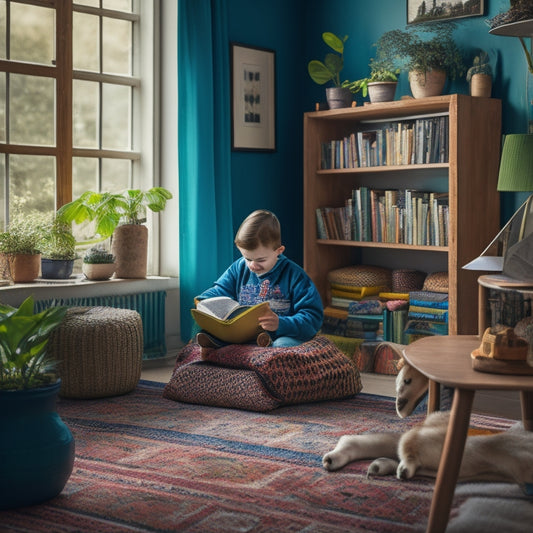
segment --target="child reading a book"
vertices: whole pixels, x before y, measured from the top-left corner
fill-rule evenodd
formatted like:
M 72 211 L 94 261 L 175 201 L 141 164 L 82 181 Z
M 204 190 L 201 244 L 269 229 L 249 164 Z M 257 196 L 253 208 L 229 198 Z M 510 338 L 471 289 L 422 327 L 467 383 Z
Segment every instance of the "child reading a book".
M 238 230 L 234 241 L 242 256 L 230 266 L 212 286 L 197 297 L 197 301 L 215 297 L 226 296 L 234 299 L 242 305 L 253 305 L 263 302 L 268 302 L 269 306 L 257 320 L 264 331 L 257 338 L 257 344 L 261 346 L 285 347 L 298 345 L 313 338 L 321 327 L 323 316 L 323 308 L 320 296 L 313 282 L 301 267 L 283 255 L 285 248 L 281 243 L 281 233 L 280 224 L 275 214 L 265 210 L 258 210 L 251 213 L 243 222 Z M 205 348 L 223 346 L 223 342 L 202 330 L 196 337 L 198 344 Z

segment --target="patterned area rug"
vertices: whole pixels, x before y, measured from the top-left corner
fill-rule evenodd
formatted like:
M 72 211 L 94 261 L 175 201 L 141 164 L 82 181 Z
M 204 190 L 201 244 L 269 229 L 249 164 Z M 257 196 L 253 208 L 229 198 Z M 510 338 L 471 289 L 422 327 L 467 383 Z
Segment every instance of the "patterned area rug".
M 178 403 L 162 397 L 163 384 L 142 381 L 134 392 L 123 396 L 98 400 L 59 400 L 59 413 L 75 435 L 76 457 L 73 473 L 62 493 L 45 504 L 0 513 L 0 532 L 168 532 L 179 531 L 208 533 L 230 531 L 331 533 L 351 531 L 390 532 L 425 531 L 434 481 L 425 479 L 400 481 L 393 477 L 366 479 L 368 461 L 352 464 L 338 472 L 330 473 L 321 467 L 321 456 L 333 448 L 341 434 L 383 431 L 403 431 L 421 419 L 423 414 L 404 420 L 397 418 L 392 399 L 362 393 L 349 400 L 321 402 L 283 407 L 267 413 L 260 413 Z M 507 429 L 511 421 L 474 415 L 472 422 L 478 427 Z M 465 500 L 456 497 L 455 508 Z

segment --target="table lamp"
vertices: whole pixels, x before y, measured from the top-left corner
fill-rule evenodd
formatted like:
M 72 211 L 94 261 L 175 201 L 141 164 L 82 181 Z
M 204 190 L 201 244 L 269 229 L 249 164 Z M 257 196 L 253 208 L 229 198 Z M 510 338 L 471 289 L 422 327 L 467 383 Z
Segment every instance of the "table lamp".
M 471 270 L 501 271 L 504 275 L 514 278 L 526 280 L 533 280 L 533 195 L 531 195 L 518 209 L 504 227 L 482 253 L 479 257 L 462 267 Z M 533 134 L 510 134 L 505 136 L 502 151 L 497 189 L 501 191 L 524 192 L 533 192 Z

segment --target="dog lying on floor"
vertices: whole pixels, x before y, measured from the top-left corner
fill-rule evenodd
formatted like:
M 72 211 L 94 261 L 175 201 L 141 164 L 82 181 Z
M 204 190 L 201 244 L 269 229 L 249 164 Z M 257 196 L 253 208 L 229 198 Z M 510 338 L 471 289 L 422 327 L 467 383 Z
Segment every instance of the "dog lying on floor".
M 368 468 L 368 475 L 386 475 L 395 474 L 400 479 L 409 479 L 416 475 L 436 477 L 450 414 L 446 412 L 436 412 L 429 415 L 422 424 L 416 426 L 403 434 L 397 433 L 378 433 L 342 436 L 334 450 L 324 455 L 322 460 L 324 468 L 330 471 L 338 470 L 350 462 L 365 459 L 375 459 Z M 533 432 L 524 431 L 519 422 L 507 431 L 494 434 L 469 436 L 466 441 L 464 454 L 459 474 L 459 480 L 475 480 L 515 482 L 522 486 L 529 496 L 533 481 Z M 396 380 L 396 412 L 402 418 L 408 416 L 420 402 L 428 390 L 428 381 L 424 376 L 401 359 L 398 365 L 399 371 Z

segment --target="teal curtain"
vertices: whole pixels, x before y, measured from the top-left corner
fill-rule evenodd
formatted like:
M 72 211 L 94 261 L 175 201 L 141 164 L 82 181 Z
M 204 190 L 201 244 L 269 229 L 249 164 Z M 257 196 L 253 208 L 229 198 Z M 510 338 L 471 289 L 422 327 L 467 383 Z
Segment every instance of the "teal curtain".
M 178 122 L 179 194 L 179 218 L 180 296 L 181 336 L 183 341 L 189 340 L 194 330 L 190 311 L 194 297 L 212 284 L 231 262 L 233 257 L 233 241 L 230 162 L 230 74 L 226 0 L 178 0 Z

